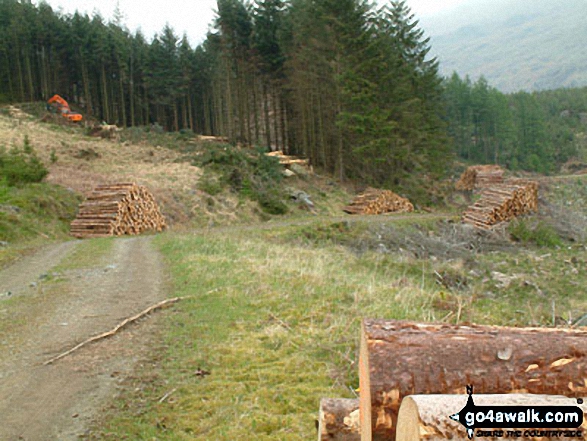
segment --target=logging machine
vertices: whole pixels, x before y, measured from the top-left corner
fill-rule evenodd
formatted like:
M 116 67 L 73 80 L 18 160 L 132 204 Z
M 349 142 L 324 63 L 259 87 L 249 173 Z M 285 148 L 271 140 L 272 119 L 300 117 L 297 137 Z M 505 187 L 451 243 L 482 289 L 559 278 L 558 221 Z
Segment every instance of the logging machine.
M 79 122 L 83 119 L 82 115 L 78 113 L 72 112 L 67 101 L 57 94 L 48 100 L 47 105 L 47 110 L 53 113 L 58 113 L 62 116 L 70 121 L 75 122 Z

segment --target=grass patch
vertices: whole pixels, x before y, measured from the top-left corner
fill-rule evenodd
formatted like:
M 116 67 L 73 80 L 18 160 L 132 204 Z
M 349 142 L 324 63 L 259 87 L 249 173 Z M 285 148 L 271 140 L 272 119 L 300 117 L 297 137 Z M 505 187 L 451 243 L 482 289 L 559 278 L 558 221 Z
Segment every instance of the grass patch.
M 32 184 L 24 184 L 20 186 L 10 187 L 0 183 L 0 240 L 15 243 L 31 240 L 39 236 L 43 236 L 54 239 L 59 238 L 64 238 L 69 230 L 69 225 L 75 216 L 77 208 L 81 200 L 78 195 L 59 186 L 44 183 Z
M 280 245 L 267 241 L 264 232 L 235 231 L 228 234 L 209 234 L 201 236 L 160 236 L 157 240 L 169 262 L 175 286 L 174 295 L 194 297 L 179 304 L 168 320 L 165 341 L 168 349 L 157 369 L 157 381 L 138 392 L 132 390 L 102 429 L 104 438 L 129 439 L 215 439 L 298 440 L 312 438 L 315 433 L 314 422 L 320 398 L 324 396 L 351 396 L 350 390 L 358 387 L 356 356 L 360 318 L 365 315 L 387 317 L 421 319 L 431 318 L 425 306 L 434 287 L 427 279 L 422 284 L 420 267 L 414 284 L 405 276 L 406 268 L 388 256 L 373 256 L 369 259 L 359 259 L 336 246 L 327 250 L 284 243 Z M 172 401 L 159 404 L 157 398 L 175 388 Z M 198 368 L 210 371 L 212 375 L 201 377 L 196 375 Z M 134 403 L 142 403 L 140 408 L 127 408 Z
M 112 237 L 113 238 L 100 238 L 86 239 L 77 244 L 74 250 L 67 255 L 55 268 L 55 271 L 60 272 L 68 270 L 90 268 L 96 266 L 98 262 L 102 262 L 105 257 L 110 255 L 115 243 L 116 238 Z
M 577 287 L 587 283 L 586 258 L 584 247 L 543 249 L 512 244 L 502 250 L 490 246 L 478 252 L 469 250 L 469 258 L 444 253 L 465 239 L 445 229 L 453 226 L 426 222 L 419 226 L 401 222 L 394 234 L 391 225 L 351 225 L 335 222 L 319 222 L 314 225 L 276 227 L 270 230 L 252 229 L 212 230 L 199 236 L 161 235 L 155 240 L 168 260 L 174 287 L 171 296 L 186 296 L 163 321 L 163 345 L 135 379 L 131 381 L 92 439 L 228 440 L 243 439 L 268 440 L 300 440 L 315 437 L 314 423 L 320 397 L 351 397 L 358 384 L 357 372 L 359 324 L 363 317 L 406 319 L 421 321 L 472 322 L 488 324 L 548 326 L 581 315 L 587 307 L 587 295 L 577 292 Z M 419 246 L 401 247 L 425 236 L 434 243 L 446 240 L 445 249 L 418 255 Z M 379 242 L 387 240 L 388 249 L 382 252 L 368 245 L 359 254 L 350 242 L 374 235 Z M 397 249 L 390 249 L 400 235 L 407 236 Z M 160 403 L 159 399 L 172 390 L 170 398 Z M 352 239 L 348 244 L 340 239 L 347 235 Z M 211 375 L 198 375 L 205 370 Z

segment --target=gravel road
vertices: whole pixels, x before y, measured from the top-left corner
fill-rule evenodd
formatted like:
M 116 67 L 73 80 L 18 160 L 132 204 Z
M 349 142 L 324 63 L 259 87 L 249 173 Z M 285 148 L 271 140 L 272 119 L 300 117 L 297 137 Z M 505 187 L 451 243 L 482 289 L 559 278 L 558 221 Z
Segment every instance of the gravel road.
M 12 328 L 17 331 L 0 333 L 0 440 L 23 440 L 32 441 L 77 440 L 80 435 L 88 435 L 87 427 L 105 405 L 115 397 L 117 383 L 130 374 L 148 346 L 154 318 L 148 318 L 108 339 L 90 345 L 46 367 L 43 362 L 93 336 L 109 330 L 128 317 L 165 298 L 162 260 L 151 244 L 151 237 L 117 238 L 110 254 L 93 267 L 67 271 L 62 274 L 62 280 L 49 282 L 46 292 L 31 288 L 31 282 L 46 274 L 77 246 L 78 242 L 69 242 L 49 247 L 20 261 L 0 272 L 0 295 L 10 292 L 11 296 L 0 297 L 0 318 L 27 317 Z

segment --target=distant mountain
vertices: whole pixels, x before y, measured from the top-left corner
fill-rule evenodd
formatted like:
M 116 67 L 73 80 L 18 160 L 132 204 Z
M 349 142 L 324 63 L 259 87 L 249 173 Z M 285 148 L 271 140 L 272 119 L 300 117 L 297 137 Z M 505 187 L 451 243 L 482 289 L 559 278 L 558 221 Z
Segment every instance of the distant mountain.
M 449 76 L 454 70 L 462 76 L 468 75 L 474 80 L 483 75 L 491 85 L 505 92 L 553 89 L 563 87 L 574 87 L 587 86 L 587 26 L 585 22 L 587 15 L 587 0 L 471 0 L 464 5 L 438 15 L 420 18 L 420 26 L 431 38 L 431 54 L 439 57 L 442 75 Z

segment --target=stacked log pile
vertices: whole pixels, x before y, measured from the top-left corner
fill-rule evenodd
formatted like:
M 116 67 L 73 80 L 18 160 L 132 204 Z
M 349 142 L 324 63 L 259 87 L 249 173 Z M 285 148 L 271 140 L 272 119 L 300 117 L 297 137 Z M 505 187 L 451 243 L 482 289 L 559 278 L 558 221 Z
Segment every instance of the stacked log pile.
M 587 331 L 574 329 L 518 328 L 472 325 L 464 326 L 441 324 L 428 324 L 391 320 L 366 320 L 362 322 L 359 363 L 360 398 L 359 402 L 360 436 L 362 441 L 383 440 L 395 441 L 400 406 L 405 397 L 420 394 L 458 394 L 461 400 L 466 401 L 466 385 L 473 384 L 476 394 L 528 394 L 559 395 L 574 398 L 584 397 L 587 393 Z M 354 408 L 351 401 L 334 406 L 330 402 L 327 408 L 334 409 L 327 432 L 330 438 L 323 438 L 324 432 L 319 435 L 320 440 L 335 439 L 336 426 L 348 434 L 349 426 L 339 422 L 349 421 Z M 442 417 L 448 419 L 447 409 L 441 407 Z M 461 407 L 450 411 L 458 412 Z M 443 439 L 432 437 L 426 439 Z
M 278 158 L 280 164 L 284 166 L 290 166 L 294 164 L 305 166 L 309 166 L 309 160 L 301 158 L 294 156 L 285 155 L 282 151 L 276 151 L 274 152 L 266 153 L 267 156 L 274 157 Z
M 342 210 L 349 214 L 360 214 L 375 215 L 395 212 L 393 213 L 414 212 L 414 205 L 407 199 L 400 196 L 391 191 L 369 188 L 354 198 L 354 200 Z
M 538 209 L 538 183 L 533 181 L 511 180 L 503 184 L 499 184 L 482 190 L 480 199 L 466 210 L 462 217 L 463 222 L 473 225 L 476 227 L 486 229 L 501 222 L 508 221 L 514 218 Z
M 71 235 L 78 238 L 105 237 L 116 235 L 136 235 L 148 231 L 162 232 L 166 227 L 165 219 L 161 213 L 152 195 L 145 187 L 130 183 L 123 183 L 119 184 L 98 186 L 81 205 L 77 217 L 71 224 Z
M 468 167 L 461 176 L 459 181 L 456 184 L 456 189 L 463 191 L 471 191 L 475 189 L 487 187 L 502 183 L 504 180 L 503 176 L 505 171 L 500 166 L 494 165 L 478 165 L 474 166 Z

